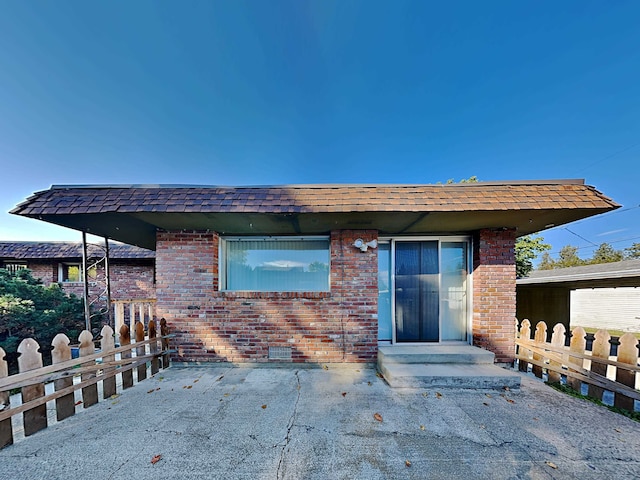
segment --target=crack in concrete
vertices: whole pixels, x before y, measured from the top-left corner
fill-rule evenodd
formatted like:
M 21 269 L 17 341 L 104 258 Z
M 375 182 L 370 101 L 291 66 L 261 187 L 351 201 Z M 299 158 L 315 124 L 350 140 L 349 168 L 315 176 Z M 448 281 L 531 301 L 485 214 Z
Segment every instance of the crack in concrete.
M 281 468 L 282 470 L 282 478 L 284 478 L 284 465 L 285 453 L 290 441 L 291 437 L 291 432 L 294 425 L 295 418 L 297 414 L 298 405 L 300 398 L 301 385 L 300 384 L 299 371 L 295 370 L 295 375 L 297 383 L 296 388 L 297 394 L 294 406 L 293 411 L 289 419 L 287 426 L 287 432 L 284 439 L 284 443 L 282 447 L 276 473 L 276 480 L 280 480 L 281 476 Z
M 129 459 L 127 459 L 117 468 L 109 475 L 108 480 L 109 480 L 113 479 L 115 474 L 123 468 L 129 461 Z

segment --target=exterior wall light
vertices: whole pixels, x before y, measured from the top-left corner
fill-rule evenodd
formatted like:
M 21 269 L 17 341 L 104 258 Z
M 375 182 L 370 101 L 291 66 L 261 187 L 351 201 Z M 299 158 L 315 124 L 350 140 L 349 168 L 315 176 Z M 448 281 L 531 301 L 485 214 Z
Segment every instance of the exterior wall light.
M 366 252 L 367 251 L 369 247 L 374 248 L 378 247 L 377 246 L 377 240 L 372 240 L 368 242 L 364 242 L 361 238 L 357 238 L 353 244 L 354 247 L 359 248 L 362 252 Z

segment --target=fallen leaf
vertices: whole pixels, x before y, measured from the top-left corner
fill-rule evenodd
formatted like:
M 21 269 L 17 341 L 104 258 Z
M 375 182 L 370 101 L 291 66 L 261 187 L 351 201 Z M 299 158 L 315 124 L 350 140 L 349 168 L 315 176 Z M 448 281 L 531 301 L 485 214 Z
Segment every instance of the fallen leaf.
M 436 392 L 436 398 L 441 399 L 443 396 L 440 392 Z
M 405 460 L 405 465 L 407 468 L 411 467 L 412 464 L 411 463 L 409 460 Z
M 192 388 L 192 385 L 190 385 L 185 388 L 190 389 Z
M 506 391 L 510 391 L 510 388 L 508 386 L 504 386 L 503 389 Z
M 160 390 L 160 387 L 159 387 L 154 390 L 158 391 Z
M 222 375 L 215 380 L 218 381 L 219 381 L 223 379 L 224 377 L 224 375 Z
M 379 378 L 383 379 L 384 378 L 382 374 L 380 372 L 376 372 L 376 376 Z
M 347 393 L 348 392 L 342 392 L 341 396 L 342 395 L 344 397 L 346 397 Z
M 162 456 L 159 454 L 157 455 L 156 455 L 151 459 L 151 463 L 154 464 L 155 464 L 160 461 L 160 460 Z
M 619 429 L 617 428 L 613 429 L 618 433 L 622 433 L 623 432 Z
M 534 422 L 535 421 L 539 421 L 539 418 L 537 417 L 533 417 Z
M 200 379 L 195 379 L 193 383 L 197 383 L 199 380 Z
M 484 394 L 487 396 L 485 397 L 492 398 L 492 395 L 489 393 Z
M 486 429 L 486 426 L 483 424 L 481 424 L 480 427 L 482 429 Z
M 322 367 L 324 370 L 328 370 L 329 369 L 327 365 L 323 365 Z
M 267 407 L 266 403 L 265 405 L 264 403 L 261 407 L 262 409 L 266 409 Z
M 545 461 L 545 464 L 554 469 L 558 469 L 558 466 L 552 462 L 548 461 Z
M 425 426 L 424 425 L 420 425 L 420 430 L 424 431 L 425 430 Z
M 506 401 L 509 403 L 514 404 L 516 403 L 515 400 L 508 398 L 506 398 Z
M 489 406 L 489 403 L 487 402 L 483 402 L 483 405 L 488 406 Z
M 422 392 L 422 396 L 426 398 L 427 396 L 428 398 L 429 394 L 428 392 L 424 392 L 423 394 Z
M 108 397 L 112 400 L 117 398 L 121 395 L 119 394 L 115 394 L 110 397 Z
M 154 389 L 152 389 L 146 392 L 149 393 L 147 394 L 152 393 L 156 390 Z
M 375 420 L 381 422 L 383 421 L 383 417 L 379 413 L 375 413 L 373 416 Z
M 372 382 L 370 381 L 367 382 L 368 386 L 372 386 Z
M 82 404 L 82 401 L 79 401 L 75 402 L 75 404 L 76 406 Z
M 227 397 L 231 394 L 227 393 L 224 393 L 223 396 L 225 397 Z

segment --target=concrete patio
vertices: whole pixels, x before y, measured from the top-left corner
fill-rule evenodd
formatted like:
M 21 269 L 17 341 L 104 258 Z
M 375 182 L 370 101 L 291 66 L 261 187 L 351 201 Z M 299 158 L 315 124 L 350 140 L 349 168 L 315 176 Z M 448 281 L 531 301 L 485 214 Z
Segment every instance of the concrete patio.
M 591 479 L 640 477 L 640 424 L 583 400 L 568 397 L 525 375 L 519 391 L 488 391 L 428 388 L 389 388 L 371 367 L 330 365 L 326 368 L 235 368 L 221 365 L 201 367 L 175 366 L 106 401 L 0 451 L 0 479 L 24 479 L 90 478 L 95 479 L 236 479 L 456 479 Z

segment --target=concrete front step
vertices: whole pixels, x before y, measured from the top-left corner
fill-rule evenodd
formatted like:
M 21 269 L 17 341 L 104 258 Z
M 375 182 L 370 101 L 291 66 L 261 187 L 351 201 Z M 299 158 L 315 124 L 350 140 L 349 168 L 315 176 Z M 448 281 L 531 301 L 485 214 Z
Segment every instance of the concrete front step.
M 420 364 L 382 363 L 379 367 L 380 372 L 391 387 L 400 388 L 405 387 L 424 388 L 428 387 L 447 388 L 482 389 L 497 390 L 506 387 L 510 389 L 520 389 L 520 374 L 507 370 L 496 365 L 482 364 L 441 363 L 431 364 Z
M 378 348 L 378 369 L 391 387 L 423 387 L 481 389 L 501 389 L 505 387 L 517 390 L 520 386 L 520 374 L 494 365 L 495 356 L 492 352 L 470 345 L 454 344 L 450 345 L 438 344 L 427 344 L 423 345 L 404 345 L 382 346 Z
M 444 363 L 481 364 L 494 364 L 495 353 L 470 345 L 456 345 L 428 344 L 426 345 L 404 345 L 380 346 L 378 350 L 378 364 L 385 363 L 425 364 Z

